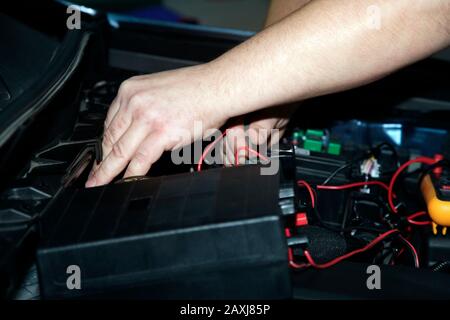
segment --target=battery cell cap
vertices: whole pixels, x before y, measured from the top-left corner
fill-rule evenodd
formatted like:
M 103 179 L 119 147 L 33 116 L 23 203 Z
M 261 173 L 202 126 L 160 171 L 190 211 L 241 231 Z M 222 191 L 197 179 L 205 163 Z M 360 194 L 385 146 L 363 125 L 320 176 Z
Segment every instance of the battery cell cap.
M 331 142 L 328 147 L 328 153 L 334 155 L 340 155 L 341 153 L 341 145 L 338 143 Z
M 318 130 L 308 129 L 306 132 L 306 136 L 317 137 L 322 137 L 324 134 L 323 130 Z
M 323 144 L 322 141 L 314 140 L 310 139 L 306 139 L 304 143 L 304 149 L 306 149 L 310 151 L 321 152 Z

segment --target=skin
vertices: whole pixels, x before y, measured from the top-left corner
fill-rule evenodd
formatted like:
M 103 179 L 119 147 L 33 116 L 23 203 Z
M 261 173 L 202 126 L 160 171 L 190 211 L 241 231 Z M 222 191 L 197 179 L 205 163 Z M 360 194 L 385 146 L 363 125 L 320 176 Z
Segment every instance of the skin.
M 171 150 L 203 137 L 204 132 L 194 132 L 193 124 L 195 120 L 203 121 L 204 130 L 221 126 L 229 119 L 260 110 L 356 87 L 376 80 L 396 70 L 426 57 L 450 44 L 450 0 L 348 0 L 344 1 L 328 0 L 314 0 L 262 31 L 252 38 L 209 63 L 167 72 L 131 78 L 123 83 L 108 113 L 103 143 L 105 158 L 92 172 L 86 186 L 91 187 L 108 183 L 126 167 L 125 176 L 144 175 L 165 150 Z M 378 30 L 369 25 L 368 9 L 375 5 L 381 14 L 381 24 Z M 191 134 L 180 134 L 186 130 Z
M 222 158 L 226 166 L 232 166 L 236 163 L 235 154 L 235 150 L 240 150 L 238 159 L 238 163 L 243 163 L 247 157 L 253 156 L 241 148 L 247 145 L 246 136 L 248 136 L 252 145 L 260 145 L 266 143 L 272 145 L 278 142 L 278 138 L 282 136 L 289 122 L 290 117 L 296 110 L 298 103 L 293 104 L 281 105 L 260 110 L 251 114 L 238 117 L 229 121 L 227 128 L 227 135 L 224 140 L 224 144 Z M 312 0 L 272 0 L 270 5 L 265 23 L 265 29 L 278 22 L 290 14 L 300 9 Z M 279 130 L 279 136 L 271 136 L 271 129 L 275 129 Z

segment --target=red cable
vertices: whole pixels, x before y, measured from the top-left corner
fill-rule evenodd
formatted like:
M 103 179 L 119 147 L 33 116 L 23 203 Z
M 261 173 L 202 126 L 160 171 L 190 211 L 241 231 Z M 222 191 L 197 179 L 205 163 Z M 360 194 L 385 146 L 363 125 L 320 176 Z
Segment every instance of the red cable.
M 197 169 L 197 171 L 201 171 L 202 169 L 202 165 L 204 160 L 212 148 L 221 140 L 222 140 L 227 133 L 226 129 L 222 134 L 206 147 L 200 158 L 198 162 Z
M 415 266 L 417 268 L 421 267 L 420 266 L 418 254 L 416 248 L 412 245 L 410 241 L 407 240 L 407 239 L 400 235 L 400 237 L 410 248 L 413 254 Z
M 363 182 L 359 182 L 343 185 L 336 186 L 320 185 L 317 186 L 317 189 L 322 190 L 341 190 L 358 187 L 369 185 L 377 185 L 382 187 L 387 190 L 388 190 L 388 186 L 384 183 L 379 181 L 367 181 Z M 303 180 L 300 180 L 296 183 L 300 186 L 302 185 L 307 188 L 311 198 L 312 207 L 314 208 L 315 206 L 315 194 L 313 189 L 310 185 L 310 184 Z
M 393 189 L 396 181 L 398 177 L 402 172 L 404 170 L 412 164 L 417 163 L 421 163 L 429 165 L 436 163 L 436 160 L 432 158 L 424 157 L 420 157 L 410 160 L 399 167 L 392 177 L 389 185 L 388 192 L 388 202 L 391 209 L 394 213 L 398 213 L 398 209 L 395 206 L 393 200 L 394 196 L 393 193 Z
M 303 269 L 311 266 L 310 265 L 310 264 L 305 263 L 299 264 L 295 262 L 290 260 L 289 263 L 290 267 L 294 268 L 295 269 Z
M 290 268 L 291 267 L 295 269 L 302 269 L 310 266 L 308 265 L 310 264 L 304 263 L 299 264 L 294 261 L 294 257 L 293 255 L 292 248 L 288 248 L 288 256 Z
M 429 214 L 425 211 L 421 211 L 413 214 L 407 217 L 407 221 L 411 224 L 419 226 L 423 226 L 430 225 L 431 223 L 431 221 L 415 221 L 414 219 L 418 217 L 427 215 Z
M 317 189 L 322 190 L 340 190 L 369 185 L 377 185 L 382 187 L 388 191 L 388 200 L 390 208 L 393 212 L 397 213 L 398 211 L 393 202 L 395 196 L 393 189 L 398 176 L 408 167 L 412 164 L 417 163 L 421 163 L 429 165 L 436 163 L 436 159 L 425 157 L 418 157 L 405 163 L 398 168 L 392 177 L 389 186 L 382 182 L 378 181 L 359 182 L 338 186 L 317 186 Z M 312 267 L 320 269 L 328 268 L 334 265 L 359 253 L 367 251 L 390 235 L 400 231 L 393 229 L 380 235 L 367 245 L 364 247 L 353 251 L 332 260 L 326 263 L 320 264 L 316 263 L 307 249 L 303 252 L 308 262 Z M 408 222 L 417 225 L 427 225 L 431 223 L 430 221 L 415 221 L 413 219 L 426 214 L 426 212 L 419 212 L 408 216 Z M 420 265 L 417 251 L 413 245 L 406 239 L 400 235 L 401 238 L 412 251 L 414 258 L 415 265 L 418 269 Z M 306 181 L 300 180 L 297 185 L 302 185 L 307 188 L 312 200 L 313 208 L 315 205 L 313 189 L 311 187 Z
M 310 184 L 303 180 L 299 180 L 298 182 L 297 180 L 297 185 L 306 187 L 309 193 L 311 200 L 312 209 L 313 208 L 315 208 L 315 195 L 313 189 Z
M 362 182 L 358 182 L 342 185 L 337 186 L 319 185 L 318 184 L 317 189 L 322 190 L 341 190 L 359 187 L 361 187 L 369 185 L 377 185 L 387 190 L 389 190 L 389 189 L 388 185 L 380 181 L 366 181 Z
M 326 263 L 320 264 L 316 263 L 310 254 L 309 251 L 305 250 L 304 254 L 309 264 L 313 267 L 319 269 L 323 269 L 328 268 L 338 263 L 355 255 L 366 251 L 370 249 L 383 240 L 392 234 L 400 231 L 396 229 L 394 229 L 384 233 L 380 235 L 371 242 L 364 247 L 350 252 L 342 256 L 336 258 Z
M 305 263 L 299 264 L 294 261 L 294 256 L 292 248 L 288 248 L 288 259 L 290 267 L 296 269 L 302 269 L 310 266 L 309 265 Z M 290 229 L 286 227 L 285 232 L 287 238 L 291 237 Z
M 247 146 L 243 146 L 239 148 L 238 148 L 235 153 L 235 165 L 238 166 L 239 164 L 238 156 L 240 151 L 243 150 L 245 150 L 249 152 L 254 154 L 260 158 L 266 161 L 269 161 L 269 159 L 260 153 L 255 150 L 250 148 Z

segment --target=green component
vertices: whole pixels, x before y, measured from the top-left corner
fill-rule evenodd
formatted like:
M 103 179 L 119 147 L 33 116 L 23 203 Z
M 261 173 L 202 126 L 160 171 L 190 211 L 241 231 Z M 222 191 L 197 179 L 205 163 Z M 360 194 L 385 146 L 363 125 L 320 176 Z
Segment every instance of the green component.
M 334 155 L 340 155 L 341 153 L 341 144 L 337 143 L 331 142 L 328 147 L 328 153 Z
M 304 144 L 303 148 L 310 151 L 321 152 L 322 150 L 322 145 L 323 145 L 322 141 L 309 139 L 306 139 L 304 143 Z
M 309 137 L 318 137 L 322 138 L 324 135 L 324 134 L 323 130 L 318 130 L 308 129 L 306 132 L 306 136 Z
M 301 140 L 303 135 L 303 132 L 299 131 L 295 131 L 293 134 L 293 140 Z

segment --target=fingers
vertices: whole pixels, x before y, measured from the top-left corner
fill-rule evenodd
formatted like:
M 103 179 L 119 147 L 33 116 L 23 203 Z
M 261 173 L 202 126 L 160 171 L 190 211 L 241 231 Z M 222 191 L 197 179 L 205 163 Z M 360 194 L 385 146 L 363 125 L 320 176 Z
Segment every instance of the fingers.
M 115 116 L 108 127 L 104 131 L 102 143 L 103 155 L 103 161 L 111 153 L 114 146 L 124 134 L 129 129 L 132 122 L 132 116 L 127 112 L 119 112 Z
M 274 128 L 275 124 L 276 124 L 276 120 L 272 119 L 265 119 L 261 120 L 258 120 L 251 123 L 249 127 L 248 133 L 251 143 L 258 146 L 262 145 L 266 143 L 270 137 L 271 129 Z
M 113 101 L 108 111 L 107 116 L 104 123 L 104 132 L 102 140 L 102 161 L 108 156 L 112 149 L 114 145 L 128 128 L 131 122 L 129 118 L 121 119 L 118 118 L 118 115 L 120 107 L 119 101 L 119 97 L 116 97 Z M 93 176 L 94 172 L 98 169 L 99 165 L 94 164 L 89 175 L 88 180 Z
M 124 176 L 125 178 L 129 177 L 145 175 L 150 169 L 152 164 L 156 162 L 161 156 L 166 149 L 166 142 L 163 135 L 157 133 L 153 133 L 148 136 L 138 148 L 131 161 L 126 171 Z
M 249 135 L 251 143 L 255 145 L 261 146 L 265 145 L 266 149 L 272 147 L 279 142 L 280 138 L 283 136 L 286 127 L 285 124 L 280 122 L 280 120 L 272 119 L 262 120 L 256 121 L 250 125 L 249 130 Z
M 255 145 L 262 145 L 267 143 L 267 146 L 273 146 L 281 138 L 292 115 L 299 106 L 298 102 L 286 105 L 267 108 L 255 114 L 255 118 L 251 123 L 249 127 L 249 134 L 251 143 Z M 273 129 L 279 130 L 274 132 Z
M 86 187 L 94 187 L 108 183 L 124 169 L 138 148 L 141 143 L 145 138 L 148 132 L 147 128 L 142 123 L 134 122 L 130 127 L 116 143 L 112 147 L 111 151 L 101 163 L 97 169 L 86 183 Z
M 119 98 L 117 96 L 112 102 L 108 110 L 106 118 L 104 124 L 104 128 L 105 130 L 110 126 L 111 122 L 120 108 Z
M 130 126 L 132 118 L 131 113 L 129 112 L 132 94 L 135 89 L 133 89 L 135 81 L 131 78 L 121 83 L 116 97 L 112 102 L 107 114 L 104 125 L 104 132 L 102 145 L 103 151 L 103 160 L 107 157 L 115 144 Z
M 243 123 L 230 128 L 227 131 L 225 146 L 226 165 L 236 165 L 245 162 L 246 156 L 247 153 L 243 150 L 238 152 L 239 149 L 247 145 L 245 132 Z

